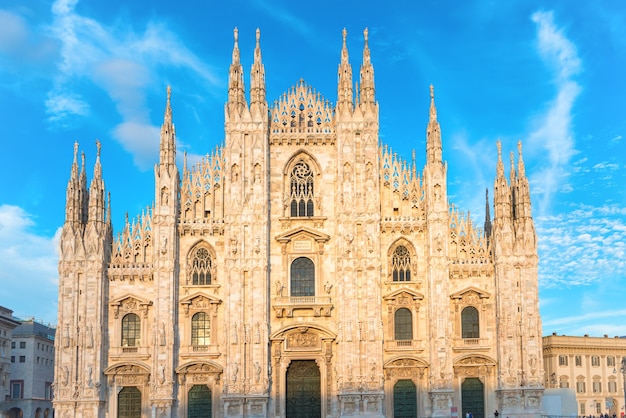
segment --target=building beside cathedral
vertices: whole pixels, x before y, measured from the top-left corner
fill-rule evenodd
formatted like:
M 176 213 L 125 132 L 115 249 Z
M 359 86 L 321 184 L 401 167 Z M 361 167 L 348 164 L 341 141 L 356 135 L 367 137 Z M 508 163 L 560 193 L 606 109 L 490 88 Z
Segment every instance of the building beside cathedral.
M 474 418 L 492 416 L 497 409 L 504 418 L 539 416 L 544 381 L 537 273 L 537 242 L 531 211 L 530 193 L 520 147 L 507 176 L 499 144 L 494 186 L 493 223 L 487 198 L 485 228 L 480 228 L 449 202 L 441 133 L 431 86 L 424 168 L 420 171 L 379 142 L 379 105 L 375 98 L 374 74 L 366 30 L 358 84 L 355 88 L 344 29 L 338 75 L 337 100 L 334 106 L 302 79 L 274 102 L 268 102 L 258 29 L 249 91 L 245 90 L 236 29 L 225 112 L 225 144 L 194 166 L 176 167 L 176 141 L 169 87 L 160 139 L 160 156 L 155 167 L 155 201 L 113 235 L 110 200 L 105 189 L 98 143 L 93 178 L 87 182 L 84 155 L 80 163 L 76 144 L 67 191 L 66 217 L 60 242 L 59 311 L 56 345 L 55 412 L 58 417 L 345 417 L 428 417 L 473 414 Z

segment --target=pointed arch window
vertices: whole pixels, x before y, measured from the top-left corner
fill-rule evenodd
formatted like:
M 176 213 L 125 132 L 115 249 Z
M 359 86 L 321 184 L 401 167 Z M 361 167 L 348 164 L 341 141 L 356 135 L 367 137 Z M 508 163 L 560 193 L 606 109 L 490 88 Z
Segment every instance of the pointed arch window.
M 212 280 L 211 270 L 212 272 L 212 259 L 208 250 L 203 247 L 198 247 L 193 253 L 191 259 L 190 267 L 191 285 L 210 285 Z
M 123 347 L 136 347 L 140 345 L 140 332 L 141 328 L 139 316 L 133 313 L 129 313 L 122 318 L 122 338 L 121 343 Z
M 312 170 L 307 163 L 303 161 L 299 161 L 293 168 L 290 175 L 290 213 L 291 217 L 309 217 L 314 216 L 314 206 L 313 202 L 314 196 L 314 178 Z
M 412 314 L 410 310 L 406 308 L 401 308 L 395 311 L 394 318 L 394 340 L 413 340 L 412 321 Z
M 192 318 L 191 330 L 192 332 L 191 341 L 191 345 L 195 347 L 198 346 L 208 346 L 210 343 L 210 320 L 208 315 L 204 312 L 199 312 L 194 314 Z
M 468 306 L 463 309 L 461 313 L 462 331 L 462 338 L 479 338 L 479 317 L 478 310 L 472 306 Z
M 398 245 L 395 249 L 392 256 L 392 276 L 394 282 L 407 281 L 411 281 L 411 265 L 410 254 L 407 248 L 402 245 Z
M 315 267 L 313 261 L 306 257 L 299 257 L 292 262 L 291 267 L 291 281 L 290 296 L 315 296 Z

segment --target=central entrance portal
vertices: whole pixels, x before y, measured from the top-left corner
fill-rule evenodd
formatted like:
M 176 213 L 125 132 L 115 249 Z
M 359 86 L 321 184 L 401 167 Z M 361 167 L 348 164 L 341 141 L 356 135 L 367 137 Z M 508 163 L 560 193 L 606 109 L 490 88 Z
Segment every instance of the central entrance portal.
M 286 377 L 286 416 L 290 418 L 321 418 L 321 395 L 320 372 L 319 368 L 314 360 L 294 360 L 290 364 L 287 370 Z
M 484 418 L 484 384 L 477 378 L 468 378 L 463 381 L 461 389 L 462 393 L 462 415 L 472 411 L 472 416 L 475 418 Z

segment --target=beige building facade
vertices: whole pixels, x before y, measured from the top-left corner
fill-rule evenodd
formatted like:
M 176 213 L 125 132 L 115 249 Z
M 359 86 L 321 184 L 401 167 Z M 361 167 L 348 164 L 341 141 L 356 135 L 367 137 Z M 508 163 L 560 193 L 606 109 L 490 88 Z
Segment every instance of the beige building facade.
M 543 338 L 543 344 L 545 379 L 545 388 L 570 388 L 575 391 L 579 415 L 596 416 L 603 414 L 615 415 L 619 417 L 623 415 L 626 395 L 624 384 L 626 377 L 626 338 L 611 338 L 607 336 L 603 338 L 584 336 L 561 336 L 553 334 Z
M 426 125 L 425 163 L 421 171 L 379 142 L 379 105 L 375 97 L 374 73 L 366 30 L 358 81 L 355 88 L 344 29 L 338 73 L 337 102 L 333 105 L 302 79 L 275 101 L 268 104 L 258 29 L 248 91 L 245 87 L 236 29 L 225 112 L 225 144 L 194 166 L 177 167 L 171 95 L 169 88 L 160 139 L 160 157 L 155 167 L 155 200 L 114 237 L 98 147 L 93 177 L 89 184 L 76 145 L 67 192 L 66 218 L 60 243 L 58 336 L 56 353 L 55 406 L 57 417 L 341 417 L 460 416 L 471 410 L 474 417 L 492 416 L 496 410 L 508 418 L 539 415 L 544 383 L 537 277 L 537 245 L 521 146 L 506 175 L 499 144 L 491 222 L 489 198 L 484 228 L 480 228 L 449 202 L 442 139 L 432 87 Z

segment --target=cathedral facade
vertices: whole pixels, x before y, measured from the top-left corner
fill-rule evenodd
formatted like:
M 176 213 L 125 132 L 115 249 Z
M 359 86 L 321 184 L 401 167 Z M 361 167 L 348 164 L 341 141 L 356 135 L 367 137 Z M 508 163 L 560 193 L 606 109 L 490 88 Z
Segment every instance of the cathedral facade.
M 540 415 L 543 386 L 541 324 L 538 305 L 537 244 L 521 147 L 507 177 L 499 145 L 491 222 L 489 198 L 483 229 L 448 202 L 446 170 L 432 86 L 426 136 L 425 165 L 421 171 L 379 143 L 379 106 L 375 98 L 374 74 L 366 30 L 358 84 L 354 84 L 344 30 L 338 74 L 337 100 L 334 106 L 302 79 L 272 104 L 268 105 L 258 29 L 249 88 L 246 92 L 236 29 L 225 111 L 225 143 L 194 166 L 176 166 L 176 142 L 169 88 L 160 138 L 160 156 L 155 168 L 155 200 L 113 236 L 110 204 L 104 184 L 98 143 L 93 179 L 87 181 L 84 155 L 80 164 L 76 144 L 67 191 L 66 217 L 60 242 L 59 295 L 54 405 L 57 417 L 336 417 L 353 416 L 386 417 L 487 416 L 527 417 Z

